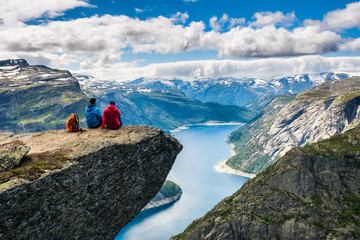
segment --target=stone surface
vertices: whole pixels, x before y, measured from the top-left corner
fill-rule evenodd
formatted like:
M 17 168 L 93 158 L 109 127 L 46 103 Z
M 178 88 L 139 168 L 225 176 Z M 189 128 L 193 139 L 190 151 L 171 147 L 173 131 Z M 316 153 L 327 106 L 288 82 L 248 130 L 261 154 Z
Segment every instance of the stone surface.
M 237 145 L 235 149 L 238 154 L 244 149 L 249 149 L 243 154 L 233 159 L 231 166 L 249 173 L 257 173 L 275 161 L 291 149 L 298 146 L 304 146 L 328 138 L 332 135 L 342 133 L 359 125 L 360 121 L 359 107 L 360 105 L 360 77 L 355 77 L 333 81 L 325 82 L 300 94 L 292 101 L 271 115 L 266 113 L 260 117 L 255 122 L 251 122 L 252 126 L 247 126 L 243 129 L 239 129 L 238 135 L 230 139 Z
M 203 217 L 195 221 L 181 234 L 172 239 L 267 239 L 360 239 L 360 127 L 347 131 L 347 132 L 308 146 L 291 150 L 271 166 L 254 178 L 245 183 L 241 189 L 231 196 L 222 201 Z
M 69 133 L 64 130 L 60 130 L 18 135 L 0 135 L 0 142 L 5 143 L 22 140 L 31 148 L 28 157 L 35 159 L 41 156 L 48 157 L 50 153 L 70 157 L 69 163 L 60 170 L 45 172 L 39 179 L 28 182 L 23 180 L 18 183 L 15 179 L 0 186 L 0 239 L 113 239 L 122 228 L 154 197 L 161 187 L 176 158 L 182 147 L 177 140 L 159 129 L 146 126 L 125 126 L 116 131 L 104 129 L 88 129 L 84 132 Z
M 30 147 L 26 146 L 24 146 L 24 144 L 20 142 L 16 143 L 12 143 L 1 145 L 0 146 L 0 172 L 6 171 L 12 169 L 19 164 L 22 158 L 30 151 Z

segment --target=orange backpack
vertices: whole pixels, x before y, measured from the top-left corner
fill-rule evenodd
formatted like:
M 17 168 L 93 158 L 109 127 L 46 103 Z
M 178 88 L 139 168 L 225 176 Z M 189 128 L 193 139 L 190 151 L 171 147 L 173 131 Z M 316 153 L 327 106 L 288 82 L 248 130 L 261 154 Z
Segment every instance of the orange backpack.
M 82 131 L 81 127 L 80 129 L 79 126 L 79 119 L 78 115 L 77 115 L 73 113 L 72 113 L 68 119 L 66 123 L 66 125 L 67 131 L 72 132 Z

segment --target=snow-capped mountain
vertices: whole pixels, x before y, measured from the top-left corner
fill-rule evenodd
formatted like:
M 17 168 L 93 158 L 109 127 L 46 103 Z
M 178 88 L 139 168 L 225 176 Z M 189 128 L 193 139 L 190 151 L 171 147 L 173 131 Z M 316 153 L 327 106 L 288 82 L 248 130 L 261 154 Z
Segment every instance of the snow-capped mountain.
M 121 84 L 128 85 L 134 85 L 149 88 L 172 89 L 177 89 L 183 91 L 187 96 L 203 102 L 216 102 L 222 104 L 231 105 L 246 106 L 257 100 L 257 98 L 261 97 L 265 94 L 268 96 L 274 96 L 291 93 L 292 94 L 298 94 L 310 88 L 318 85 L 326 81 L 352 77 L 348 74 L 342 73 L 322 73 L 318 74 L 299 74 L 294 76 L 290 76 L 278 78 L 265 79 L 253 78 L 210 78 L 188 81 L 175 78 L 173 79 L 151 78 L 141 78 L 121 82 Z

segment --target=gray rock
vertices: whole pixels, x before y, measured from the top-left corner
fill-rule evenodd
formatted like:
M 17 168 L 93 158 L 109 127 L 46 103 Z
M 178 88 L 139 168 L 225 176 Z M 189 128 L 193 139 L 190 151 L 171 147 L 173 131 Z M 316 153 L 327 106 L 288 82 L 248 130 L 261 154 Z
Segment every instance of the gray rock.
M 257 120 L 252 122 L 240 129 L 237 134 L 230 137 L 231 141 L 236 145 L 235 151 L 239 154 L 228 161 L 230 166 L 248 173 L 258 173 L 294 147 L 303 146 L 326 139 L 336 134 L 342 133 L 359 125 L 360 121 L 359 107 L 360 105 L 360 77 L 354 77 L 333 81 L 329 81 L 308 90 L 300 94 L 293 100 L 274 112 L 275 107 L 273 106 L 270 111 L 264 112 Z M 274 105 L 274 101 L 268 105 Z M 248 148 L 248 152 L 243 150 Z
M 22 158 L 30 151 L 30 147 L 17 143 L 10 143 L 8 144 L 0 145 L 0 172 L 6 171 L 12 169 L 19 164 Z
M 50 153 L 62 154 L 72 158 L 70 163 L 61 170 L 45 173 L 39 179 L 26 183 L 9 184 L 5 183 L 0 186 L 0 239 L 113 239 L 117 234 L 156 194 L 160 189 L 178 154 L 182 147 L 179 142 L 159 129 L 145 126 L 125 126 L 118 130 L 96 129 L 88 129 L 84 132 L 70 133 L 63 130 L 50 131 L 38 133 L 16 135 L 0 140 L 6 142 L 23 139 L 31 149 L 29 156 L 46 156 Z

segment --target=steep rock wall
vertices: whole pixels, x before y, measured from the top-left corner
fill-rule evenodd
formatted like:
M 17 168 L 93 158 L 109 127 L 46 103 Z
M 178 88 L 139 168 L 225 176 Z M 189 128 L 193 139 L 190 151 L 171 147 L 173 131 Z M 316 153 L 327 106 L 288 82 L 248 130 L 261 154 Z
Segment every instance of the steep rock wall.
M 248 173 L 259 173 L 291 149 L 298 146 L 304 146 L 330 137 L 356 127 L 360 122 L 360 77 L 351 78 L 325 82 L 300 94 L 293 100 L 275 111 L 265 109 L 264 114 L 230 136 L 231 141 L 236 145 L 235 150 L 237 155 L 232 158 L 228 161 L 228 165 L 232 167 Z M 269 104 L 269 106 L 273 105 L 276 100 Z
M 71 133 L 61 130 L 19 135 L 3 134 L 0 137 L 1 142 L 6 143 L 14 141 L 22 141 L 32 149 L 28 155 L 34 160 L 52 155 L 64 155 L 71 158 L 60 170 L 46 171 L 39 179 L 31 181 L 12 179 L 15 184 L 3 183 L 0 187 L 0 239 L 113 239 L 120 230 L 154 197 L 161 187 L 176 158 L 182 147 L 177 140 L 159 129 L 145 126 L 126 126 L 115 131 L 95 129 L 89 129 L 82 133 Z

